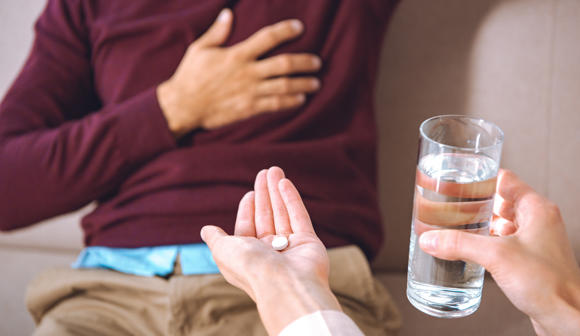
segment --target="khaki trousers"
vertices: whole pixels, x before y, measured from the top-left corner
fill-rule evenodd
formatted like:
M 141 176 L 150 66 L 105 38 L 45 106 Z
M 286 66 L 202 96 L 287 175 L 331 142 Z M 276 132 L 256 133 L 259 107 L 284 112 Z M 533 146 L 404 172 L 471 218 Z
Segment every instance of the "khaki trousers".
M 167 278 L 134 276 L 103 269 L 54 269 L 43 272 L 29 285 L 26 300 L 27 306 L 37 325 L 34 335 L 144 335 L 267 335 L 258 315 L 255 303 L 242 291 L 228 284 L 220 274 L 200 275 L 181 275 L 178 267 L 175 274 Z M 365 257 L 357 247 L 349 246 L 329 250 L 331 264 L 330 285 L 341 304 L 345 313 L 351 317 L 366 335 L 395 335 L 400 325 L 400 315 L 388 292 L 373 277 Z

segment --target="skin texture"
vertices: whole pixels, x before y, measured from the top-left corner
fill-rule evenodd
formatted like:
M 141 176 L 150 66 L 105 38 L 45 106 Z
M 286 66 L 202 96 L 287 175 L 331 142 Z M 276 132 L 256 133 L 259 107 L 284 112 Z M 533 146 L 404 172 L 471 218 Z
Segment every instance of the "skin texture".
M 288 77 L 295 74 L 316 73 L 321 67 L 321 61 L 318 56 L 311 54 L 286 54 L 274 56 L 261 60 L 256 60 L 266 52 L 287 41 L 297 38 L 303 31 L 303 24 L 297 20 L 287 20 L 262 28 L 247 39 L 230 47 L 220 47 L 229 36 L 233 21 L 233 12 L 225 8 L 208 31 L 190 45 L 177 69 L 171 78 L 157 87 L 158 101 L 170 129 L 177 139 L 195 128 L 214 129 L 258 114 L 298 107 L 306 102 L 306 95 L 319 90 L 320 82 L 316 77 L 308 76 Z
M 485 267 L 508 298 L 517 308 L 529 316 L 538 335 L 574 335 L 580 330 L 580 270 L 567 237 L 564 223 L 557 206 L 538 194 L 511 172 L 502 170 L 499 175 L 495 212 L 491 232 L 499 236 L 483 236 L 455 230 L 434 230 L 423 233 L 420 237 L 420 246 L 426 252 L 438 258 L 450 260 L 464 260 L 477 263 Z
M 256 303 L 263 323 L 270 335 L 277 335 L 285 326 L 302 316 L 321 310 L 341 310 L 339 303 L 330 290 L 328 282 L 329 272 L 329 260 L 324 246 L 315 233 L 307 211 L 297 190 L 290 180 L 286 179 L 282 170 L 276 166 L 259 172 L 255 180 L 254 191 L 248 192 L 241 200 L 237 216 L 234 235 L 228 235 L 220 228 L 213 226 L 203 226 L 201 233 L 202 238 L 208 245 L 221 272 L 229 283 L 245 291 Z M 281 251 L 275 251 L 270 244 L 276 235 L 285 235 L 289 241 L 289 246 Z

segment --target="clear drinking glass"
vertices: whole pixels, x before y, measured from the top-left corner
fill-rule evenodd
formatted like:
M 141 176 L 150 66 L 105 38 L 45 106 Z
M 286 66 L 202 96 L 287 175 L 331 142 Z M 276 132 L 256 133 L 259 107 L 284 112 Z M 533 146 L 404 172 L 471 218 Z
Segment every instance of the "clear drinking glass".
M 448 115 L 435 117 L 425 120 L 420 127 L 420 137 L 409 254 L 407 286 L 407 297 L 416 308 L 432 316 L 447 318 L 462 317 L 471 314 L 479 307 L 484 278 L 484 269 L 480 265 L 461 261 L 449 261 L 436 258 L 426 253 L 419 247 L 418 238 L 423 232 L 434 229 L 448 229 L 461 230 L 477 234 L 488 235 L 492 213 L 494 196 L 504 134 L 498 126 L 484 120 L 470 117 Z

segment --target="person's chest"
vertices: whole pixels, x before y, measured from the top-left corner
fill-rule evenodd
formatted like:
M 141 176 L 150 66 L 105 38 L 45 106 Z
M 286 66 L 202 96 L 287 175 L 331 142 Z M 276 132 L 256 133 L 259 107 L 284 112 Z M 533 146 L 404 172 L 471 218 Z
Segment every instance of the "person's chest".
M 218 0 L 204 0 L 190 1 L 176 0 L 160 1 L 156 0 L 124 1 L 95 0 L 86 2 L 85 14 L 88 26 L 95 86 L 104 105 L 121 102 L 148 88 L 167 79 L 172 75 L 189 45 L 201 35 L 214 21 L 221 9 L 228 7 L 234 10 L 234 25 L 225 46 L 232 45 L 244 40 L 264 26 L 289 18 L 299 18 L 306 27 L 304 34 L 296 40 L 283 44 L 262 57 L 288 52 L 312 52 L 327 58 L 333 56 L 339 43 L 335 39 L 329 39 L 330 35 L 343 34 L 341 44 L 352 49 L 362 42 L 348 36 L 348 31 L 358 34 L 371 12 L 368 1 L 352 0 L 337 1 L 333 0 L 240 0 L 236 1 Z

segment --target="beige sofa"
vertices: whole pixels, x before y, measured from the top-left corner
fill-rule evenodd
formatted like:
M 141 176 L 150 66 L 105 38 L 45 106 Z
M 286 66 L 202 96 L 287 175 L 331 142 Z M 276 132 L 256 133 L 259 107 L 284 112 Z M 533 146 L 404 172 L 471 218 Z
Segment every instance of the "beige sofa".
M 404 322 L 401 335 L 528 335 L 534 333 L 527 318 L 512 307 L 491 279 L 486 280 L 481 308 L 468 318 L 449 320 L 432 318 L 415 310 L 406 300 L 405 289 L 412 192 L 418 126 L 421 120 L 437 114 L 465 114 L 479 116 L 496 122 L 506 133 L 502 166 L 514 170 L 534 187 L 560 205 L 576 255 L 580 258 L 580 182 L 573 177 L 580 164 L 580 112 L 580 44 L 575 40 L 580 27 L 580 2 L 576 0 L 403 0 L 392 22 L 384 44 L 380 77 L 377 87 L 377 118 L 380 130 L 380 181 L 381 203 L 386 229 L 386 243 L 382 253 L 372 266 L 399 303 Z M 26 284 L 38 271 L 52 266 L 69 264 L 82 246 L 77 213 L 52 220 L 25 231 L 0 235 L 0 255 L 3 269 L 0 290 L 0 335 L 29 335 L 34 325 L 24 309 L 23 296 Z M 43 0 L 21 0 L 17 9 L 9 2 L 0 3 L 0 93 L 5 89 L 25 55 L 32 36 L 30 29 L 32 21 L 43 6 Z

